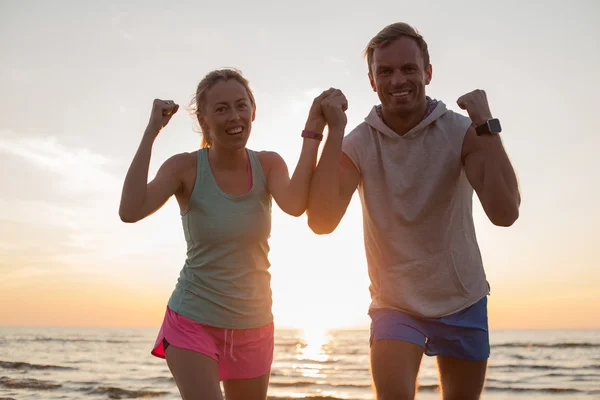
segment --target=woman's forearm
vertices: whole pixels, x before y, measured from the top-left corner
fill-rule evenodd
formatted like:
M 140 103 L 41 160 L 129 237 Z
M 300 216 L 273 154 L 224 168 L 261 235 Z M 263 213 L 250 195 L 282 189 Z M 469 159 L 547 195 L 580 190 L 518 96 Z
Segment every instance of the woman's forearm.
M 148 175 L 152 149 L 156 133 L 151 131 L 150 127 L 145 132 L 127 173 L 124 183 L 122 193 L 119 211 L 119 215 L 123 221 L 128 222 L 136 220 L 136 216 L 143 205 L 145 200 L 148 180 Z

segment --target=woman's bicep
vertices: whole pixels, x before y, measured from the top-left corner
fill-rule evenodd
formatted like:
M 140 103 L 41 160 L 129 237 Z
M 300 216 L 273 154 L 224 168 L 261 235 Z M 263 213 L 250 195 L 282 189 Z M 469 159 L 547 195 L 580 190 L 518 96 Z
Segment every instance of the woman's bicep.
M 181 188 L 182 181 L 180 176 L 181 166 L 181 161 L 174 157 L 165 162 L 159 169 L 155 177 L 147 185 L 146 194 L 142 208 L 140 211 L 139 219 L 142 219 L 152 214 L 162 207 L 169 199 L 173 195 Z
M 277 203 L 281 207 L 285 203 L 286 191 L 289 187 L 290 181 L 289 171 L 287 165 L 281 156 L 273 152 L 268 159 L 268 168 L 267 183 L 269 191 Z

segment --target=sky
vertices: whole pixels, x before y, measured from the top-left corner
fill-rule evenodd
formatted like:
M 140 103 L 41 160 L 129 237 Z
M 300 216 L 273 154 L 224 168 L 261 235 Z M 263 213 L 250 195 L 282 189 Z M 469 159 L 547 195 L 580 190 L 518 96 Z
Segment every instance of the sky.
M 520 219 L 509 229 L 492 226 L 475 197 L 474 219 L 491 291 L 489 302 L 490 326 L 495 329 L 600 329 L 599 178 L 597 99 L 600 93 L 600 3 L 593 1 L 404 1 L 352 2 L 342 1 L 163 2 L 153 1 L 55 2 L 3 0 L 0 4 L 0 296 L 0 325 L 159 326 L 185 256 L 185 244 L 177 204 L 173 199 L 152 216 L 135 224 L 123 224 L 117 214 L 123 180 L 149 117 L 153 98 L 170 99 L 187 106 L 200 79 L 213 68 L 234 67 L 241 69 L 255 92 L 258 113 L 248 145 L 249 149 L 278 151 L 293 171 L 300 153 L 302 130 L 312 99 L 324 89 L 338 87 L 348 96 L 348 131 L 361 122 L 378 100 L 369 85 L 362 51 L 372 36 L 389 23 L 404 21 L 416 27 L 428 41 L 434 77 L 426 92 L 459 113 L 457 98 L 477 88 L 486 90 L 493 115 L 502 121 L 504 144 L 518 174 L 522 195 Z M 324 237 L 312 234 L 304 216 L 296 218 L 283 214 L 275 204 L 270 252 L 275 321 L 279 327 L 368 328 L 369 295 L 359 198 L 356 194 L 337 231 Z M 170 155 L 199 148 L 200 138 L 183 106 L 155 142 L 149 173 L 151 177 Z

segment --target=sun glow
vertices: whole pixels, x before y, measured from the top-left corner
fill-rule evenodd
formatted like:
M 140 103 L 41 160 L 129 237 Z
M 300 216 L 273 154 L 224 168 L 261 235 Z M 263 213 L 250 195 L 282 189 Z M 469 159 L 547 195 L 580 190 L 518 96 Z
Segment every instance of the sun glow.
M 299 362 L 298 366 L 300 371 L 303 376 L 317 379 L 326 377 L 324 369 L 330 357 L 326 348 L 331 338 L 325 328 L 312 327 L 303 329 L 302 340 L 297 345 L 297 353 L 296 357 Z
M 329 359 L 327 352 L 324 348 L 328 343 L 330 339 L 330 336 L 325 328 L 312 327 L 303 329 L 303 345 L 299 345 L 299 353 L 296 357 L 300 360 L 311 360 L 319 362 L 323 362 Z

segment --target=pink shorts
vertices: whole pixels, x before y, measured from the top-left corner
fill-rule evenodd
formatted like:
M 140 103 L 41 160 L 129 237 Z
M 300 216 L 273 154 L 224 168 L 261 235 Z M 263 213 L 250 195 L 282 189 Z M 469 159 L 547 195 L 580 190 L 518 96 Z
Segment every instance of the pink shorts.
M 273 360 L 274 344 L 274 326 L 272 322 L 262 327 L 250 329 L 230 329 L 214 327 L 196 322 L 177 313 L 167 307 L 164 319 L 151 354 L 160 358 L 165 358 L 165 339 L 168 345 L 201 353 L 217 361 L 219 368 L 219 380 L 238 379 L 247 379 L 262 376 L 269 372 Z

